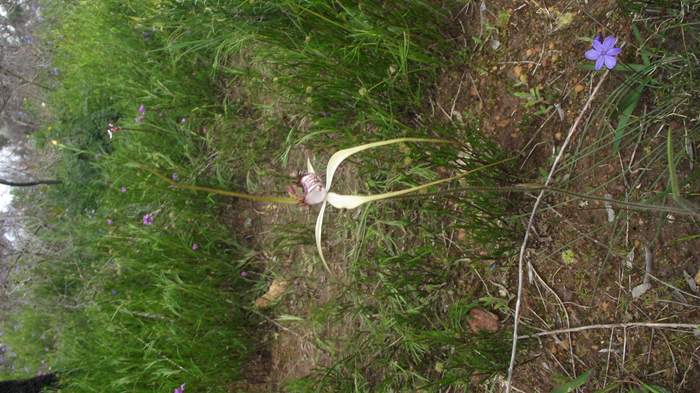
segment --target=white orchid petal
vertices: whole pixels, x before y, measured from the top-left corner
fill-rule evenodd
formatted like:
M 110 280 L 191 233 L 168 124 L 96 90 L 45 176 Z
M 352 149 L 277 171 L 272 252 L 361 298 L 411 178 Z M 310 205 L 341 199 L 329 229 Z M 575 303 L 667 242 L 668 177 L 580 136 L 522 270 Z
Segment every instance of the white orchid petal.
M 327 202 L 334 207 L 340 209 L 353 209 L 365 203 L 375 200 L 374 196 L 354 195 L 343 195 L 330 192 L 327 196 Z
M 401 190 L 373 195 L 342 195 L 331 192 L 328 193 L 326 201 L 333 206 L 340 209 L 354 209 L 365 203 L 399 196 L 419 191 L 426 188 L 444 183 L 450 182 L 474 173 L 493 166 L 499 165 L 507 161 L 513 160 L 511 158 L 502 160 L 489 164 L 480 167 L 451 177 L 434 181 L 420 185 Z
M 338 151 L 331 156 L 328 162 L 326 170 L 326 190 L 330 190 L 333 178 L 335 172 L 342 162 L 350 156 L 358 152 L 369 149 L 386 145 L 405 142 L 445 143 L 449 143 L 449 141 L 439 139 L 425 138 L 398 138 L 389 140 L 360 145 L 352 148 L 345 149 Z
M 322 229 L 325 209 L 327 204 L 325 200 L 320 209 L 315 228 L 315 237 L 317 249 L 322 262 L 326 270 L 330 273 L 330 270 L 326 261 L 323 254 L 322 245 Z
M 340 209 L 353 209 L 363 204 L 368 202 L 386 199 L 403 195 L 418 191 L 439 184 L 449 182 L 468 175 L 471 172 L 466 172 L 452 177 L 431 182 L 421 185 L 401 190 L 373 195 L 342 195 L 331 192 L 327 194 L 327 202 L 333 206 Z
M 313 168 L 309 158 L 307 156 L 307 172 L 315 174 L 315 172 L 314 168 Z

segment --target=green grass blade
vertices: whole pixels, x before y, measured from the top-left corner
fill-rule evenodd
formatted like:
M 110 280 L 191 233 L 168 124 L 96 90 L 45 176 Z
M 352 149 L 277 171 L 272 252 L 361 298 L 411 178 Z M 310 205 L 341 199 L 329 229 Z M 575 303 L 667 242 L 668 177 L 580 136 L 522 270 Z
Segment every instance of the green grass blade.
M 667 157 L 668 163 L 669 177 L 673 199 L 677 202 L 680 198 L 680 189 L 679 185 L 676 171 L 675 166 L 673 149 L 672 132 L 671 128 L 669 126 L 667 133 Z
M 630 122 L 632 114 L 636 108 L 640 100 L 642 93 L 649 79 L 645 79 L 628 94 L 624 101 L 623 107 L 624 107 L 623 111 L 618 120 L 618 125 L 616 128 L 614 137 L 613 148 L 615 153 L 619 152 L 621 142 L 625 132 L 625 130 Z
M 575 379 L 561 385 L 553 389 L 551 393 L 566 393 L 574 391 L 578 388 L 581 387 L 587 383 L 590 377 L 591 369 L 578 376 L 576 379 Z

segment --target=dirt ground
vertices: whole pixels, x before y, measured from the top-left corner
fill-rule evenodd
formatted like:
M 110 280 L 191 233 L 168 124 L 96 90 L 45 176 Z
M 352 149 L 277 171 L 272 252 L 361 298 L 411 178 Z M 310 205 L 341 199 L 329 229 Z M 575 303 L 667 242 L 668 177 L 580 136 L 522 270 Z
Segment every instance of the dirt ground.
M 481 8 L 477 2 L 455 14 L 456 45 L 476 49 L 475 62 L 448 69 L 440 80 L 430 105 L 434 116 L 459 124 L 469 122 L 468 114 L 476 114 L 481 131 L 521 158 L 521 177 L 525 183 L 541 178 L 540 168 L 549 168 L 554 151 L 562 142 L 600 75 L 580 68 L 592 34 L 615 34 L 620 41 L 630 40 L 629 20 L 617 17 L 615 1 L 514 1 L 496 0 Z M 609 208 L 604 202 L 579 200 L 553 193 L 544 200 L 529 243 L 527 259 L 533 279 L 525 284 L 521 328 L 524 333 L 595 324 L 652 321 L 700 323 L 700 295 L 689 288 L 684 273 L 694 276 L 700 267 L 700 240 L 678 241 L 684 236 L 698 231 L 696 221 L 667 214 Z M 661 329 L 639 328 L 590 330 L 535 340 L 521 340 L 514 380 L 515 391 L 548 392 L 559 383 L 557 375 L 570 378 L 593 369 L 591 389 L 614 383 L 653 382 L 677 392 L 695 392 L 700 386 L 699 344 L 694 336 Z M 296 263 L 306 259 L 298 249 L 262 256 L 289 286 L 277 307 L 277 320 L 268 319 L 261 329 L 272 332 L 265 339 L 269 345 L 251 365 L 250 391 L 275 391 L 286 382 L 309 374 L 315 368 L 329 365 L 332 351 L 343 346 L 337 339 L 352 327 L 349 321 L 328 326 L 294 321 L 293 316 L 308 315 L 311 305 L 331 299 L 343 284 L 344 274 L 342 264 L 333 264 L 330 276 L 320 269 Z M 554 184 L 575 192 L 589 192 L 621 200 L 639 200 L 642 190 L 661 190 L 652 173 L 663 173 L 665 166 L 651 167 L 647 176 L 637 176 L 631 158 L 634 149 L 628 147 L 618 157 L 603 149 L 561 169 Z M 266 241 L 262 230 L 280 222 L 298 222 L 301 228 L 313 228 L 314 212 L 295 214 L 283 207 L 255 208 L 260 210 L 241 220 L 256 241 Z M 578 132 L 575 150 L 601 139 L 608 129 L 589 127 Z M 506 283 L 513 307 L 517 284 L 517 260 L 510 260 Z M 631 290 L 643 282 L 648 260 L 654 277 L 649 290 L 638 298 L 631 297 Z M 602 97 L 620 81 L 611 76 L 598 97 Z M 503 329 L 512 329 L 512 315 L 502 315 Z M 659 136 L 649 135 L 641 142 L 653 146 Z M 530 212 L 528 206 L 513 214 Z M 625 170 L 619 162 L 630 162 Z M 611 223 L 608 214 L 618 217 Z M 236 384 L 231 391 L 244 388 Z
M 666 214 L 612 210 L 618 219 L 608 223 L 608 208 L 600 201 L 570 201 L 569 197 L 548 196 L 536 220 L 526 259 L 535 278 L 526 284 L 521 322 L 529 329 L 543 330 L 595 324 L 643 321 L 698 323 L 697 293 L 690 293 L 682 272 L 695 275 L 700 266 L 698 241 L 679 241 L 683 236 L 696 232 L 698 227 L 694 220 Z M 446 118 L 459 120 L 460 113 L 480 113 L 481 130 L 507 150 L 520 155 L 523 179 L 537 178 L 539 168 L 549 168 L 556 148 L 560 145 L 590 94 L 594 82 L 590 72 L 579 68 L 589 44 L 583 40 L 597 33 L 616 35 L 620 41 L 630 41 L 629 21 L 615 16 L 615 1 L 575 2 L 493 1 L 486 8 L 472 7 L 459 18 L 467 37 L 479 34 L 484 37 L 486 48 L 479 64 L 468 64 L 443 78 L 435 104 Z M 535 343 L 521 343 L 527 350 L 520 353 L 513 386 L 525 392 L 548 392 L 557 384 L 552 376 L 559 374 L 570 378 L 592 368 L 597 388 L 615 381 L 657 383 L 674 391 L 695 392 L 700 386 L 697 340 L 692 337 L 646 328 L 593 330 L 545 339 Z M 575 165 L 559 172 L 557 186 L 584 193 L 602 186 L 596 193 L 620 200 L 640 200 L 640 190 L 663 190 L 651 173 L 663 173 L 666 167 L 661 163 L 645 176 L 636 176 L 633 164 L 621 169 L 620 161 L 633 162 L 634 148 L 622 149 L 619 160 L 607 148 L 577 161 Z M 650 291 L 636 299 L 631 299 L 630 290 L 643 282 L 646 262 L 651 261 L 654 280 Z M 605 137 L 605 127 L 578 131 L 579 147 Z M 620 82 L 613 74 L 598 97 L 603 97 Z M 648 135 L 640 143 L 663 144 L 663 138 Z M 539 94 L 524 101 L 513 92 L 533 92 L 534 88 Z M 508 288 L 517 288 L 517 270 L 514 266 Z M 537 108 L 546 105 L 556 107 L 545 114 L 536 114 Z M 671 283 L 679 289 L 671 289 L 665 284 Z

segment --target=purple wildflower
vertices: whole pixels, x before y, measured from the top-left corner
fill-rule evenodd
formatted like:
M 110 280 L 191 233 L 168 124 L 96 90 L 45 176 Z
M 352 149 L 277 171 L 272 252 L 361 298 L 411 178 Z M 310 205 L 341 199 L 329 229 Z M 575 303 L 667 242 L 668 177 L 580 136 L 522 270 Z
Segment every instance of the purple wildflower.
M 143 224 L 146 225 L 152 225 L 154 220 L 154 215 L 151 213 L 149 213 L 143 216 Z
M 145 117 L 145 106 L 142 104 L 141 104 L 138 109 L 139 115 L 133 120 L 137 123 L 142 123 Z
M 621 52 L 621 48 L 614 47 L 616 42 L 616 37 L 612 36 L 607 36 L 602 42 L 599 36 L 596 36 L 592 43 L 592 48 L 585 52 L 585 57 L 589 60 L 595 61 L 595 70 L 600 70 L 604 64 L 606 68 L 613 69 L 618 61 L 616 57 Z
M 179 388 L 174 389 L 173 393 L 184 393 L 185 391 L 185 385 L 187 384 L 183 384 L 178 387 Z
M 111 225 L 113 224 L 113 220 L 109 218 L 106 220 L 107 224 L 107 225 Z
M 171 176 L 171 178 L 173 181 L 177 181 L 178 180 L 178 176 L 177 173 L 173 172 Z
M 121 186 L 120 188 L 120 192 L 123 193 L 124 193 L 128 190 L 127 189 L 125 186 Z
M 197 243 L 193 243 L 191 248 L 192 248 L 193 251 L 195 251 L 199 249 L 199 245 Z
M 241 277 L 245 277 L 244 278 L 248 276 L 248 272 L 246 271 L 241 271 L 240 274 Z

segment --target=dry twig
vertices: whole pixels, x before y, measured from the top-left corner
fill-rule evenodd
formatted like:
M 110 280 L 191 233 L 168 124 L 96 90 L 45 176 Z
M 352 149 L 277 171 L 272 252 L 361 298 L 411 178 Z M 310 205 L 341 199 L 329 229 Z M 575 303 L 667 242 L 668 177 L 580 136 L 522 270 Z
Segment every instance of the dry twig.
M 629 323 L 622 323 L 600 324 L 582 326 L 571 328 L 545 331 L 529 335 L 518 336 L 518 339 L 523 339 L 534 338 L 559 334 L 581 332 L 581 331 L 601 329 L 616 329 L 621 328 L 623 329 L 635 327 L 660 328 L 671 329 L 677 329 L 688 330 L 688 333 L 691 333 L 700 326 L 700 324 L 676 323 L 639 322 L 631 322 Z
M 533 225 L 535 215 L 544 195 L 545 191 L 543 188 L 539 193 L 532 210 L 529 219 L 522 244 L 520 249 L 518 267 L 518 287 L 515 311 L 511 355 L 506 386 L 506 393 L 510 393 L 512 382 L 512 376 L 514 367 L 517 348 L 518 332 L 518 325 L 519 321 L 522 296 L 523 280 L 523 266 L 525 250 L 527 246 L 530 231 Z M 609 73 L 609 70 L 605 72 L 594 89 L 578 116 L 569 130 L 567 136 L 558 153 L 552 165 L 547 178 L 543 187 L 548 187 L 553 177 L 557 167 L 581 120 L 591 105 L 593 100 Z

